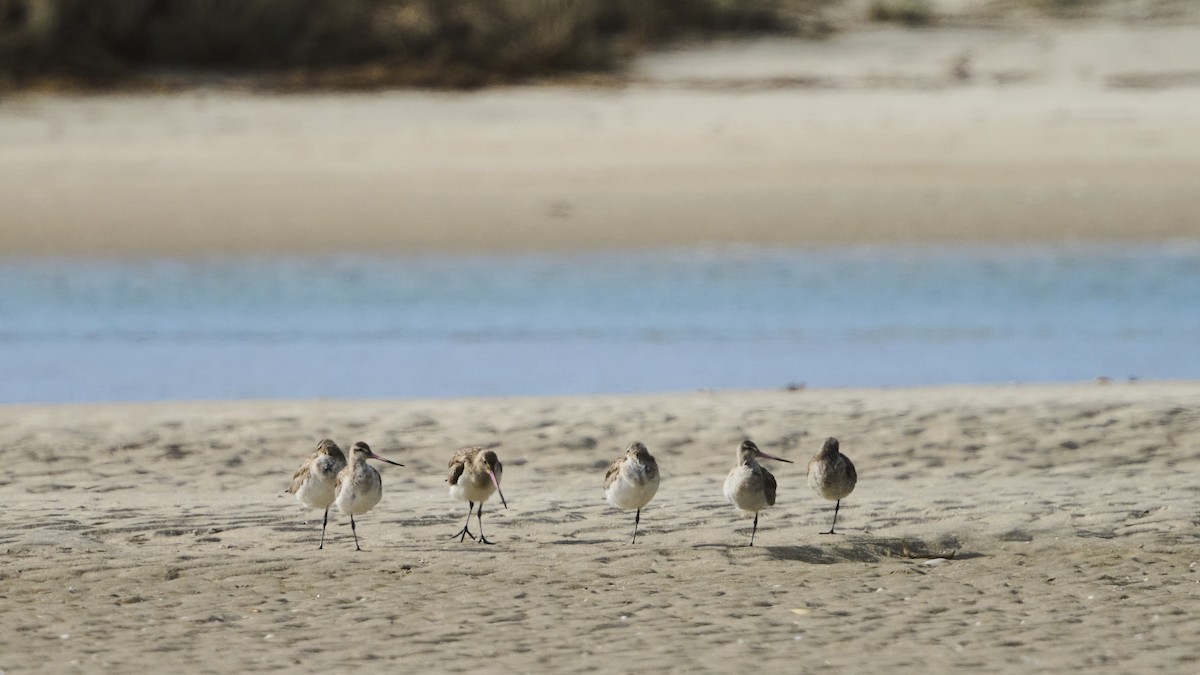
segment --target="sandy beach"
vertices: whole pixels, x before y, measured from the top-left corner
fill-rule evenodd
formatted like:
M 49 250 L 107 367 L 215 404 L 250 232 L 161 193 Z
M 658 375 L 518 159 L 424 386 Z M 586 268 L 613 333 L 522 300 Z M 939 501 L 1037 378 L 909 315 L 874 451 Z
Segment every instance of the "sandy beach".
M 1144 382 L 1061 386 L 700 393 L 655 396 L 376 402 L 327 401 L 0 407 L 0 455 L 8 469 L 0 483 L 7 507 L 0 570 L 0 668 L 6 672 L 126 672 L 170 666 L 187 672 L 404 670 L 452 672 L 730 671 L 750 662 L 766 672 L 864 672 L 925 667 L 986 671 L 1190 672 L 1200 658 L 1196 486 L 1200 384 Z M 327 435 L 347 446 L 359 439 L 406 467 L 382 466 L 385 495 L 377 509 L 357 519 L 364 550 L 356 554 L 346 518 L 333 515 L 325 551 L 317 551 L 321 513 L 304 509 L 282 491 L 305 456 Z M 445 464 L 453 450 L 468 443 L 493 447 L 505 463 L 506 510 L 489 501 L 484 523 L 495 547 L 450 541 L 466 512 L 446 495 Z M 763 513 L 755 547 L 747 548 L 751 519 L 723 502 L 721 484 L 743 437 L 798 463 L 771 465 L 779 483 L 778 505 Z M 601 485 L 605 467 L 635 438 L 645 442 L 662 466 L 663 487 L 643 514 L 639 542 L 628 544 L 633 517 L 606 505 Z M 821 536 L 833 509 L 805 485 L 804 463 L 829 434 L 858 465 L 859 487 L 842 505 L 838 536 Z
M 0 406 L 0 493 L 7 510 L 0 536 L 0 675 L 33 672 L 737 672 L 1112 672 L 1196 672 L 1200 665 L 1200 487 L 1200 382 L 1124 382 L 909 389 L 692 392 L 660 395 L 374 401 L 329 400 Z M 1195 19 L 1124 23 L 1115 12 L 1093 21 L 952 25 L 920 31 L 872 25 L 819 41 L 763 39 L 646 55 L 620 76 L 480 91 L 264 94 L 214 82 L 178 93 L 17 94 L 0 101 L 0 254 L 1 258 L 552 251 L 697 247 L 1200 241 L 1200 27 Z M 360 439 L 405 467 L 382 466 L 384 500 L 357 522 L 364 551 L 355 552 L 347 517 L 332 513 L 325 550 L 317 550 L 322 518 L 283 492 L 296 468 L 325 436 L 347 448 Z M 493 547 L 450 541 L 467 512 L 446 495 L 446 460 L 464 445 L 491 446 L 503 460 L 507 510 L 489 501 L 484 520 Z M 754 548 L 747 547 L 752 519 L 724 502 L 721 486 L 743 438 L 796 464 L 769 464 L 779 482 L 778 505 L 762 514 Z M 662 466 L 662 489 L 642 515 L 637 545 L 628 544 L 634 516 L 606 505 L 601 486 L 606 468 L 632 440 L 643 440 Z M 834 509 L 806 486 L 805 462 L 832 435 L 858 467 L 859 486 L 841 506 L 837 535 L 823 536 Z
M 914 31 L 882 27 L 821 41 L 765 39 L 653 54 L 636 61 L 626 77 L 591 86 L 527 86 L 470 93 L 393 92 L 273 95 L 216 87 L 170 95 L 138 94 L 74 97 L 31 94 L 0 102 L 0 251 L 5 255 L 292 253 L 546 250 L 742 244 L 787 246 L 961 242 L 1153 241 L 1200 237 L 1200 77 L 1200 25 L 1101 23 Z

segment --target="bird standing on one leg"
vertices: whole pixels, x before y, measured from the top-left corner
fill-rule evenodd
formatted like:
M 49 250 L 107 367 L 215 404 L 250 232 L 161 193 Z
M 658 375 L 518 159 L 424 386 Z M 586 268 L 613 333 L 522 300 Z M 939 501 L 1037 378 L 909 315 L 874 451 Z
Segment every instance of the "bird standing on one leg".
M 644 444 L 636 441 L 628 446 L 626 452 L 608 468 L 605 478 L 605 496 L 609 503 L 623 510 L 636 509 L 632 543 L 636 543 L 637 532 L 640 519 L 640 510 L 646 506 L 656 494 L 660 481 L 657 463 Z
M 495 543 L 486 539 L 482 531 L 482 516 L 483 504 L 494 492 L 498 493 L 506 509 L 506 501 L 500 488 L 500 481 L 503 471 L 503 466 L 495 452 L 481 447 L 471 447 L 459 450 L 454 454 L 449 463 L 450 474 L 448 479 L 450 497 L 469 503 L 468 518 L 462 529 L 450 538 L 457 536 L 461 543 L 467 535 L 476 540 L 468 528 L 472 511 L 478 502 L 477 516 L 479 527 L 478 542 L 486 544 Z
M 366 443 L 358 442 L 353 446 L 348 464 L 337 476 L 337 482 L 335 503 L 341 512 L 350 516 L 351 523 L 357 551 L 361 551 L 356 532 L 355 515 L 362 515 L 378 504 L 382 496 L 382 482 L 379 472 L 367 463 L 367 459 L 375 459 L 399 466 L 404 465 L 384 458 L 372 452 Z
M 726 499 L 738 509 L 755 514 L 750 546 L 753 546 L 754 537 L 756 533 L 759 511 L 773 505 L 775 501 L 777 484 L 774 476 L 756 461 L 761 458 L 791 463 L 791 460 L 775 457 L 763 452 L 750 440 L 745 440 L 738 449 L 738 461 L 727 477 L 723 487 Z
M 335 501 L 337 475 L 347 464 L 346 458 L 339 446 L 333 440 L 324 439 L 319 442 L 317 449 L 302 465 L 293 476 L 292 482 L 286 492 L 294 494 L 297 500 L 306 506 L 324 510 L 323 526 L 319 549 L 323 549 L 323 542 L 327 525 L 329 508 Z
M 839 442 L 836 438 L 830 437 L 824 441 L 822 448 L 811 458 L 808 467 L 808 483 L 818 494 L 826 499 L 836 501 L 833 522 L 829 531 L 821 534 L 835 534 L 836 521 L 841 500 L 848 496 L 855 488 L 857 477 L 855 467 L 849 458 L 841 453 Z

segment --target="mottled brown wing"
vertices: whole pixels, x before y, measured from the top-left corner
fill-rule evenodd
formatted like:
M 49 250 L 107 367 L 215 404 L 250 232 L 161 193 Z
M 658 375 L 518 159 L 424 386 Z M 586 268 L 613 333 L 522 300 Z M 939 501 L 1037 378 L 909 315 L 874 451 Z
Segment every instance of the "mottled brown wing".
M 448 478 L 448 482 L 451 486 L 456 485 L 463 473 L 465 468 L 465 463 L 461 462 L 452 462 L 450 464 L 450 473 Z
M 607 470 L 604 482 L 604 488 L 607 490 L 616 479 L 619 474 L 624 457 L 622 457 L 615 461 Z
M 449 462 L 450 473 L 448 479 L 449 485 L 456 485 L 463 473 L 467 464 L 470 463 L 480 448 L 470 447 L 461 449 L 455 452 Z
M 302 464 L 302 465 L 295 473 L 290 485 L 285 492 L 294 494 L 298 491 L 306 478 L 315 459 L 311 457 Z
M 857 475 L 855 467 L 848 457 L 843 456 L 846 468 L 846 476 L 848 477 L 848 481 L 852 486 L 856 484 L 857 480 Z
M 777 483 L 775 477 L 767 470 L 763 468 L 763 488 L 766 501 L 769 506 L 774 506 L 776 499 Z

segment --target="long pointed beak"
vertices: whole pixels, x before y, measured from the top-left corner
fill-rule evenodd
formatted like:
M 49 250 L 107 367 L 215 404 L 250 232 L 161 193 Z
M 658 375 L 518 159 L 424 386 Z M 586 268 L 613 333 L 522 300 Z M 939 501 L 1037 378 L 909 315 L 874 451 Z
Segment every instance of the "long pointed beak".
M 792 460 L 785 459 L 783 458 L 770 455 L 760 450 L 759 454 L 762 458 L 789 463 L 793 463 Z
M 389 460 L 372 452 L 370 455 L 371 458 L 391 464 L 398 466 L 404 466 L 403 464 Z
M 507 509 L 507 504 L 499 484 L 499 482 L 494 472 L 489 468 L 488 472 L 495 486 L 505 508 Z

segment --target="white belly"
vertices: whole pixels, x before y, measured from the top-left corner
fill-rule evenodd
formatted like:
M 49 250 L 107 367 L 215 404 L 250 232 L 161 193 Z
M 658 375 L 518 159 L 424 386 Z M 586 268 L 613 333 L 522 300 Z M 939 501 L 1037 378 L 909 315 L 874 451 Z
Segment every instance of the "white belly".
M 335 480 L 331 478 L 326 478 L 315 472 L 309 474 L 295 494 L 296 499 L 307 507 L 318 509 L 328 509 L 335 499 Z
M 495 491 L 495 487 L 490 482 L 482 486 L 476 485 L 467 480 L 464 476 L 458 483 L 449 487 L 449 495 L 456 500 L 480 503 L 485 502 Z
M 660 482 L 658 478 L 637 480 L 622 472 L 605 491 L 607 501 L 618 508 L 628 510 L 644 508 L 656 494 Z
M 755 512 L 765 509 L 768 505 L 763 489 L 761 477 L 757 476 L 749 467 L 739 466 L 731 471 L 724 484 L 724 495 L 729 502 L 739 509 L 749 512 Z
M 382 495 L 381 484 L 377 483 L 373 485 L 347 485 L 337 495 L 335 502 L 338 510 L 347 515 L 360 515 L 367 512 L 380 502 Z

